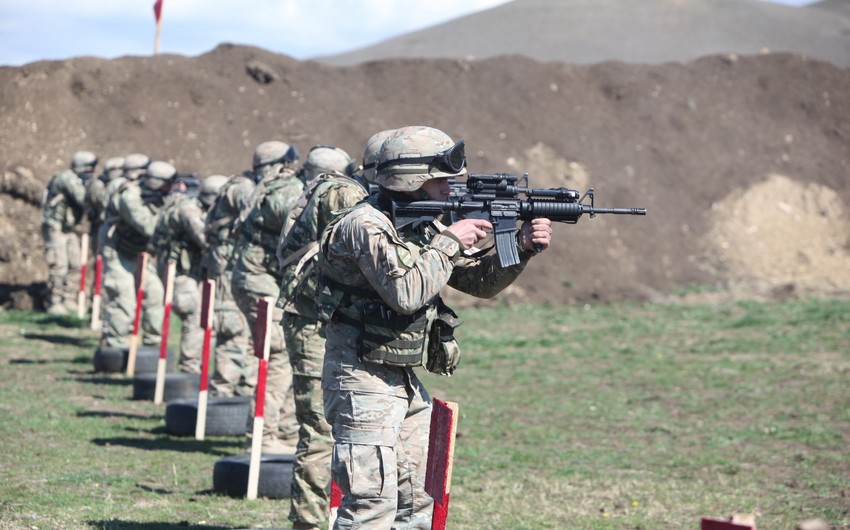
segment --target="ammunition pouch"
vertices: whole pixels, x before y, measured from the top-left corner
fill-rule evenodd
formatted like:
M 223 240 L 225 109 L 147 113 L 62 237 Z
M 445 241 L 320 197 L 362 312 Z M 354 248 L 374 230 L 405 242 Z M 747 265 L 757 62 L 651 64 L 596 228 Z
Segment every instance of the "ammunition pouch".
M 116 249 L 121 253 L 135 256 L 139 253 L 146 250 L 149 241 L 149 237 L 139 233 L 124 223 L 119 221 L 115 226 L 114 238 Z
M 454 330 L 463 323 L 455 312 L 440 300 L 437 307 L 438 313 L 429 332 L 427 359 L 425 366 L 428 371 L 440 375 L 451 376 L 459 362 L 461 352 L 457 341 L 454 336 Z
M 361 307 L 360 314 L 358 346 L 358 355 L 361 361 L 396 366 L 409 367 L 422 365 L 427 326 L 426 307 L 411 315 L 403 315 L 397 313 L 381 302 L 371 301 Z

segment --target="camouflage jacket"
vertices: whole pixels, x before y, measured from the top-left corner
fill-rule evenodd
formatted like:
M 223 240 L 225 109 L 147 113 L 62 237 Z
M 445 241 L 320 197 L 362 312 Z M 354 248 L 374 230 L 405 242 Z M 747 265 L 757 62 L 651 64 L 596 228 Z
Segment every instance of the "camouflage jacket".
M 202 267 L 206 276 L 215 280 L 229 268 L 234 249 L 234 237 L 240 211 L 245 207 L 255 188 L 253 180 L 241 175 L 237 175 L 230 178 L 220 190 L 206 216 L 205 233 L 207 248 L 202 259 Z
M 168 261 L 175 261 L 177 275 L 187 275 L 199 280 L 201 279 L 201 259 L 206 247 L 204 228 L 205 213 L 201 201 L 193 196 L 179 193 L 172 195 L 158 214 L 154 230 L 148 245 L 148 250 L 156 256 L 158 269 L 161 275 L 166 271 Z
M 70 232 L 82 221 L 85 197 L 85 187 L 80 176 L 68 169 L 54 175 L 49 181 L 43 197 L 42 206 L 42 222 L 65 232 Z
M 282 231 L 277 251 L 277 256 L 281 270 L 281 292 L 277 305 L 286 311 L 314 319 L 319 319 L 316 310 L 316 280 L 317 272 L 315 266 L 319 237 L 323 230 L 339 212 L 352 206 L 367 196 L 366 189 L 362 184 L 350 178 L 333 174 L 321 174 L 306 185 L 305 190 L 290 213 Z
M 280 175 L 261 181 L 258 185 L 250 202 L 240 215 L 241 224 L 234 250 L 234 283 L 239 283 L 241 276 L 260 275 L 270 275 L 279 279 L 276 252 L 279 235 L 290 210 L 301 194 L 304 184 L 291 170 L 287 169 Z

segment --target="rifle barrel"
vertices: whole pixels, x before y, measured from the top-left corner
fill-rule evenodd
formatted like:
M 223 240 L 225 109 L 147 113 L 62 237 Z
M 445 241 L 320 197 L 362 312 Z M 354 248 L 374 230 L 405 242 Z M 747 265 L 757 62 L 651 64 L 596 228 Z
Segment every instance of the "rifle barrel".
M 587 206 L 585 206 L 584 211 L 590 214 L 605 214 L 628 215 L 646 215 L 646 208 L 598 208 Z

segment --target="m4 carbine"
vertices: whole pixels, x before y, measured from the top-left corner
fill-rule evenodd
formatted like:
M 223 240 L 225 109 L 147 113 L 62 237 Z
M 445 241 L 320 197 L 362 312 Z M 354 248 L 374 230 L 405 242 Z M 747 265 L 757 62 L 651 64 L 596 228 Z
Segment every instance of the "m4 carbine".
M 582 194 L 577 190 L 566 188 L 528 188 L 528 174 L 521 177 L 513 174 L 497 173 L 493 174 L 468 174 L 464 191 L 453 189 L 452 195 L 443 201 L 399 201 L 395 198 L 390 205 L 390 212 L 394 223 L 399 226 L 425 218 L 434 218 L 447 213 L 452 214 L 453 220 L 465 218 L 486 218 L 492 223 L 497 254 L 503 268 L 520 263 L 515 237 L 517 221 L 524 221 L 536 218 L 547 218 L 556 222 L 575 224 L 583 214 L 588 214 L 591 218 L 598 214 L 631 215 L 646 215 L 646 208 L 597 208 L 594 203 L 595 193 L 592 187 Z

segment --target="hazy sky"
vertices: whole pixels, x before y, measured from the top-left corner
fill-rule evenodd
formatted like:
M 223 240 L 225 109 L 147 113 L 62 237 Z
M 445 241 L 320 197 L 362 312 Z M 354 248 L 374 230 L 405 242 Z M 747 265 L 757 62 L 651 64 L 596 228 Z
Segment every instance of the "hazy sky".
M 194 56 L 211 50 L 223 42 L 250 45 L 302 59 L 348 51 L 473 12 L 502 4 L 504 0 L 163 0 L 160 52 Z M 0 65 L 16 66 L 43 59 L 62 59 L 86 55 L 109 58 L 131 55 L 149 55 L 153 52 L 156 29 L 153 12 L 153 0 L 0 0 Z M 813 0 L 764 0 L 793 5 L 809 4 Z

